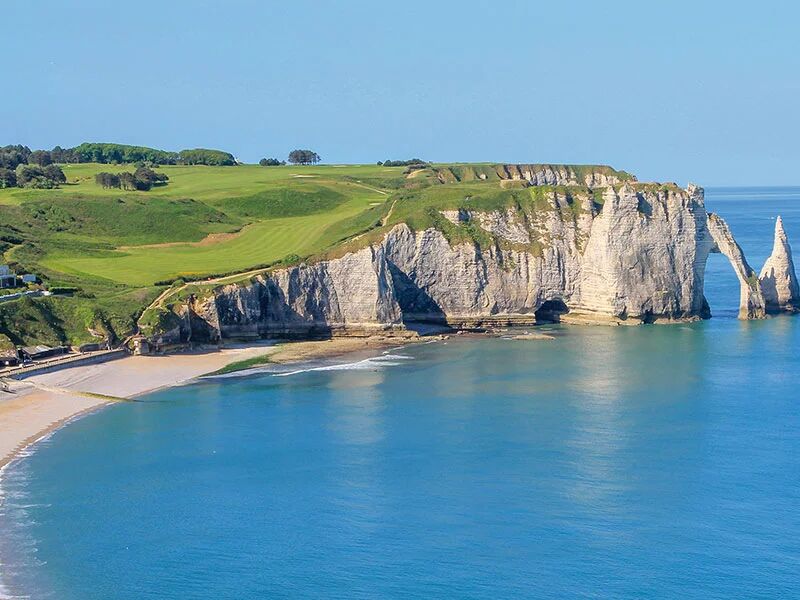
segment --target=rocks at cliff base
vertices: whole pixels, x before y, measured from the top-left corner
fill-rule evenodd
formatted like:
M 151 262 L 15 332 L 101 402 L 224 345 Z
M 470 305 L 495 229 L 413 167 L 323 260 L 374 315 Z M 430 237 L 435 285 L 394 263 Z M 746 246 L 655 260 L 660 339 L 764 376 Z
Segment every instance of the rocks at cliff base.
M 780 215 L 776 220 L 773 250 L 763 267 L 759 277 L 760 282 L 768 312 L 796 312 L 800 306 L 800 287 L 795 272 L 792 255 L 791 248 L 786 235 Z

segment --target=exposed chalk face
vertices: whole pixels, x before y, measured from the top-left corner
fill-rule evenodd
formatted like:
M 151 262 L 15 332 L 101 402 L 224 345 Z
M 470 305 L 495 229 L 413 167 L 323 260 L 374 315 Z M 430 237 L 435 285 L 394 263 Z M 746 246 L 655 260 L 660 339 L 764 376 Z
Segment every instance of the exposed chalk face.
M 710 252 L 721 252 L 730 260 L 741 284 L 740 318 L 764 318 L 766 303 L 762 285 L 723 219 L 706 212 L 702 188 L 623 183 L 603 190 L 602 205 L 589 194 L 568 198 L 555 190 L 541 207 L 531 213 L 512 211 L 443 211 L 443 216 L 456 226 L 475 226 L 492 235 L 493 244 L 452 243 L 436 228 L 415 231 L 405 224 L 395 225 L 379 242 L 337 258 L 260 274 L 247 283 L 226 285 L 185 307 L 180 327 L 169 335 L 183 339 L 212 339 L 250 335 L 332 333 L 359 333 L 402 328 L 422 322 L 469 326 L 474 323 L 535 321 L 537 311 L 556 305 L 576 315 L 631 322 L 707 319 L 710 312 L 703 293 L 706 262 Z M 788 245 L 781 226 L 767 279 L 774 280 L 778 305 L 797 299 L 797 286 Z
M 760 274 L 759 279 L 763 292 L 767 310 L 771 312 L 779 312 L 784 311 L 795 312 L 800 305 L 800 292 L 794 266 L 791 248 L 780 216 L 777 217 L 775 228 L 773 250 L 764 265 Z

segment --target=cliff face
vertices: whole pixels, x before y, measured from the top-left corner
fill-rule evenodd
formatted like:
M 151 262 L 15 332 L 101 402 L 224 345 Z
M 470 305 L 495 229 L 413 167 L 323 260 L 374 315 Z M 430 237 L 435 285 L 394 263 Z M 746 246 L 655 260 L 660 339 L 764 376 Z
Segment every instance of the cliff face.
M 403 223 L 395 226 L 378 242 L 339 258 L 287 268 L 256 276 L 244 284 L 227 285 L 177 308 L 184 324 L 167 338 L 214 340 L 220 337 L 263 336 L 305 336 L 317 334 L 364 334 L 384 330 L 404 330 L 426 322 L 461 327 L 524 322 L 557 317 L 635 322 L 666 320 L 691 320 L 711 316 L 703 294 L 705 265 L 709 252 L 721 252 L 729 258 L 742 284 L 742 319 L 764 316 L 764 300 L 759 282 L 722 218 L 706 213 L 701 187 L 639 186 L 625 185 L 604 190 L 601 204 L 588 192 L 571 196 L 553 190 L 545 196 L 547 206 L 532 212 L 511 209 L 488 211 L 458 210 L 441 212 L 442 216 L 457 226 L 480 228 L 492 243 L 450 243 L 443 232 L 433 227 L 415 232 Z

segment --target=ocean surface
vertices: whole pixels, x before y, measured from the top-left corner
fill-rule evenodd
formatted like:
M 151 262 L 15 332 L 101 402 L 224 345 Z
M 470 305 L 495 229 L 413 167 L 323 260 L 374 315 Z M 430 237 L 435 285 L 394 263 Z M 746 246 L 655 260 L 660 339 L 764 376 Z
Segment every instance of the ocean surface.
M 392 350 L 375 359 L 302 372 L 229 378 L 156 393 L 140 402 L 113 406 L 60 430 L 3 473 L 0 515 L 0 557 L 4 589 L 39 600 L 317 598 L 772 598 L 800 595 L 800 317 L 780 317 L 758 322 L 737 321 L 738 283 L 725 258 L 711 255 L 705 291 L 715 318 L 692 325 L 625 327 L 546 327 L 555 340 L 460 339 Z M 782 214 L 790 238 L 800 253 L 800 188 L 707 189 L 707 206 L 725 218 L 757 271 L 771 250 L 775 215 Z

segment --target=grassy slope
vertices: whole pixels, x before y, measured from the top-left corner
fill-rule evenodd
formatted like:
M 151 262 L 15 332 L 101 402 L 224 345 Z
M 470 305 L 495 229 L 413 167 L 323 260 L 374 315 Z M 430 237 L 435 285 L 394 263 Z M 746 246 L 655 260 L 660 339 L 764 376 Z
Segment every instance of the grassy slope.
M 159 168 L 171 178 L 169 184 L 144 193 L 104 189 L 93 182 L 96 172 L 132 170 L 130 166 L 84 164 L 63 166 L 69 183 L 55 190 L 0 189 L 0 263 L 10 262 L 19 269 L 38 273 L 50 284 L 78 286 L 81 290 L 74 297 L 30 300 L 0 304 L 0 333 L 7 333 L 18 343 L 40 341 L 64 343 L 90 341 L 89 327 L 101 332 L 112 329 L 119 336 L 132 329 L 141 310 L 165 288 L 155 284 L 180 277 L 197 277 L 239 271 L 315 254 L 375 224 L 387 210 L 388 192 L 358 183 L 362 175 L 384 180 L 401 179 L 403 169 L 371 166 L 263 167 L 249 165 L 233 167 L 167 166 Z M 207 235 L 228 233 L 216 242 L 199 244 Z
M 444 208 L 536 207 L 538 192 L 492 178 L 482 181 L 472 173 L 493 172 L 493 166 L 452 166 L 464 182 L 440 187 L 435 177 L 405 178 L 402 167 L 363 165 L 299 167 L 264 167 L 245 165 L 233 167 L 165 166 L 158 169 L 170 176 L 169 184 L 144 193 L 104 189 L 93 182 L 96 172 L 132 170 L 130 166 L 85 164 L 64 166 L 69 183 L 56 190 L 0 189 L 0 249 L 6 261 L 41 275 L 49 282 L 80 287 L 75 297 L 28 300 L 0 305 L 0 330 L 16 342 L 81 342 L 92 338 L 87 328 L 123 335 L 132 329 L 139 314 L 166 286 L 163 281 L 212 276 L 338 253 L 377 238 L 391 225 L 403 221 L 416 228 L 434 225 L 442 228 L 451 239 L 481 238 L 480 232 L 450 224 L 437 211 Z M 394 206 L 389 223 L 376 227 Z M 204 238 L 210 234 L 226 234 L 211 240 Z

